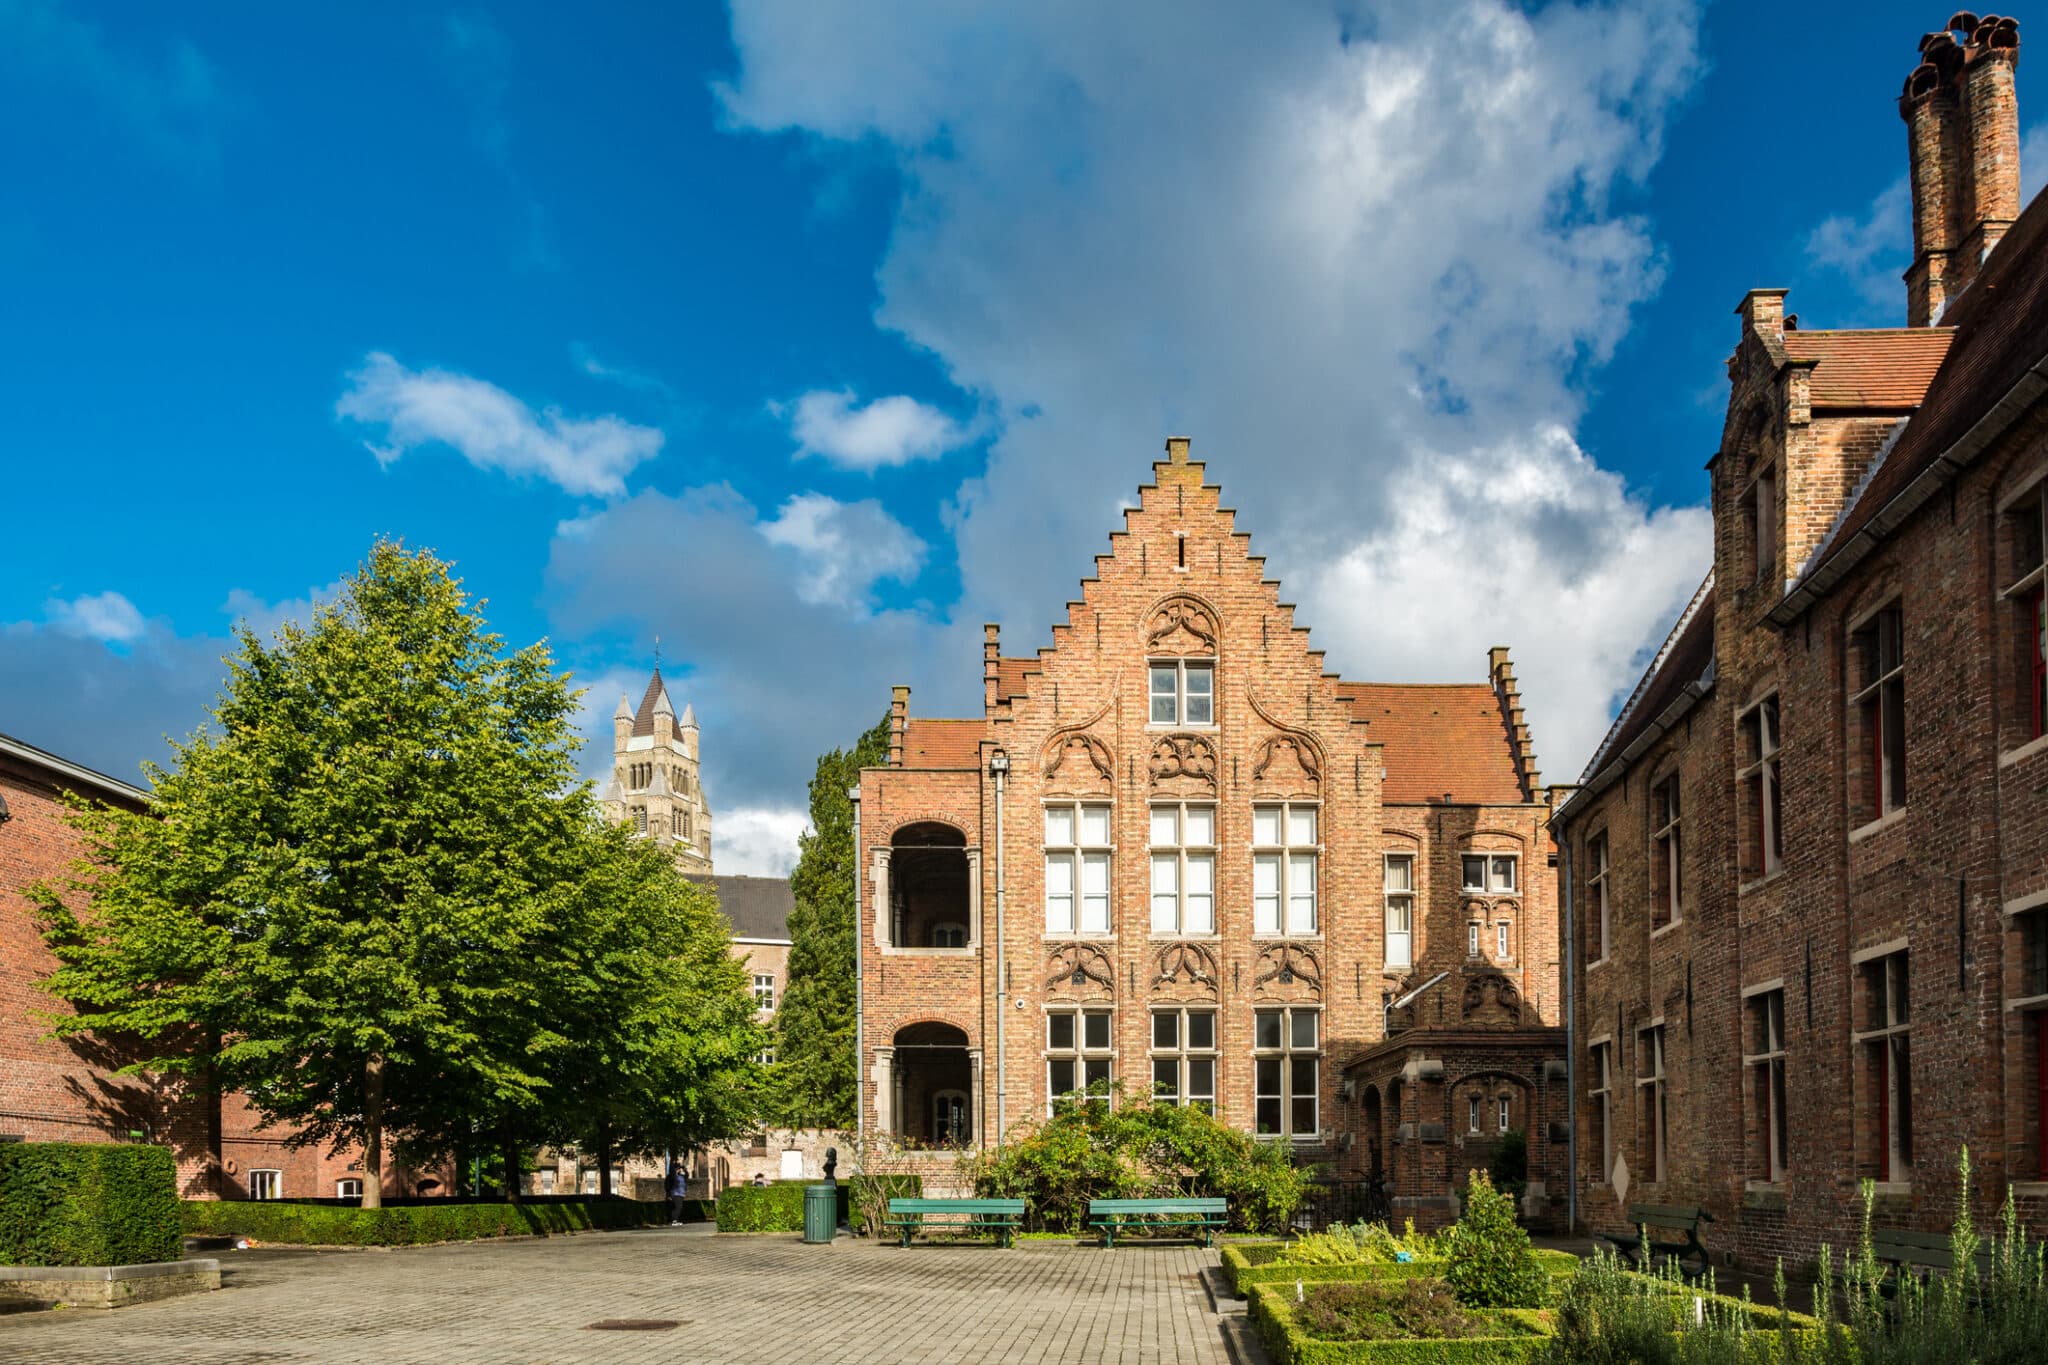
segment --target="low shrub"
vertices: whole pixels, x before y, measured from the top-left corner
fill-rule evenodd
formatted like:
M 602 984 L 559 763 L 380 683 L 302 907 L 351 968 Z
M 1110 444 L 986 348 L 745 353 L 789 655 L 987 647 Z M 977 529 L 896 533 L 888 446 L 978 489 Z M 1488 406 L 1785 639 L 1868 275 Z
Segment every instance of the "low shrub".
M 0 1264 L 36 1266 L 104 1266 L 177 1260 L 182 1253 L 175 1162 L 168 1148 L 145 1145 L 68 1143 L 0 1143 Z
M 1488 1175 L 1475 1172 L 1470 1180 L 1464 1212 L 1449 1233 L 1444 1278 L 1460 1302 L 1472 1307 L 1533 1308 L 1542 1305 L 1545 1286 L 1526 1232 L 1516 1222 L 1512 1199 L 1495 1190 Z
M 1028 1229 L 1082 1232 L 1088 1201 L 1100 1198 L 1225 1197 L 1232 1227 L 1240 1231 L 1283 1230 L 1304 1198 L 1304 1176 L 1284 1144 L 1263 1142 L 1197 1108 L 1125 1096 L 1119 1087 L 1113 1103 L 1107 1091 L 1059 1107 L 1053 1115 L 995 1150 L 967 1157 L 965 1168 L 979 1197 L 1026 1198 Z
M 1417 1232 L 1411 1218 L 1402 1234 L 1396 1234 L 1384 1223 L 1361 1221 L 1351 1225 L 1337 1224 L 1321 1232 L 1300 1237 L 1286 1249 L 1285 1261 L 1306 1265 L 1388 1264 L 1409 1261 L 1441 1260 L 1445 1254 L 1444 1241 L 1440 1236 Z
M 1509 1129 L 1497 1140 L 1488 1162 L 1488 1174 L 1494 1187 L 1518 1202 L 1527 1188 L 1527 1139 L 1520 1129 Z
M 761 1186 L 743 1185 L 730 1187 L 720 1193 L 717 1202 L 716 1221 L 719 1232 L 771 1232 L 798 1231 L 802 1230 L 805 1183 L 787 1182 Z
M 668 1223 L 670 1212 L 668 1201 L 637 1201 L 617 1198 L 575 1202 L 414 1204 L 373 1209 L 266 1201 L 183 1201 L 181 1212 L 184 1232 L 202 1235 L 240 1236 L 261 1242 L 332 1246 L 396 1246 L 596 1230 L 614 1230 Z
M 1455 1339 L 1499 1334 L 1495 1326 L 1462 1309 L 1443 1281 L 1435 1279 L 1412 1279 L 1400 1281 L 1323 1285 L 1308 1293 L 1295 1314 L 1298 1324 L 1311 1336 L 1328 1340 Z
M 1386 1337 L 1362 1339 L 1340 1339 L 1321 1336 L 1302 1319 L 1310 1298 L 1338 1287 L 1320 1289 L 1296 1301 L 1296 1285 L 1254 1285 L 1249 1306 L 1249 1316 L 1276 1365 L 1438 1365 L 1525 1365 L 1546 1345 L 1548 1329 L 1544 1314 L 1528 1310 L 1454 1310 L 1472 1322 L 1475 1335 L 1444 1338 Z
M 856 1232 L 872 1236 L 880 1229 L 890 1199 L 922 1197 L 923 1191 L 922 1175 L 915 1173 L 893 1173 L 895 1174 L 855 1175 L 846 1182 L 850 1212 L 850 1224 Z
M 1554 1318 L 1555 1336 L 1537 1358 L 1538 1365 L 1790 1365 L 1818 1347 L 1816 1320 L 1778 1309 L 1760 1309 L 1748 1301 L 1715 1293 L 1711 1274 L 1703 1286 L 1688 1285 L 1672 1265 L 1650 1274 L 1631 1272 L 1610 1252 L 1603 1250 L 1582 1263 L 1563 1291 Z
M 1288 1258 L 1295 1244 L 1250 1244 L 1224 1247 L 1221 1256 L 1223 1272 L 1237 1294 L 1243 1297 L 1251 1285 L 1301 1282 L 1305 1284 L 1394 1280 L 1414 1278 L 1442 1278 L 1447 1264 L 1442 1258 L 1388 1263 L 1343 1263 L 1303 1265 Z M 1545 1284 L 1544 1303 L 1554 1302 L 1564 1281 L 1574 1273 L 1579 1261 L 1571 1253 L 1539 1249 L 1532 1253 Z

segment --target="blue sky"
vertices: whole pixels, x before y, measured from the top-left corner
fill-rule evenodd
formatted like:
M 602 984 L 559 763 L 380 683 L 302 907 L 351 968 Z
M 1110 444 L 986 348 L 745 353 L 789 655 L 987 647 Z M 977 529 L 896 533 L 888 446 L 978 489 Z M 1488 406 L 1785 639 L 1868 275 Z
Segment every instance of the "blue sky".
M 1398 679 L 1480 678 L 1488 644 L 1514 647 L 1547 776 L 1569 780 L 1707 560 L 1701 465 L 1717 445 L 1736 301 L 1752 285 L 1787 285 L 1806 326 L 1896 324 L 1902 315 L 1904 133 L 1894 102 L 1921 31 L 1947 17 L 1922 5 L 1862 4 L 1817 35 L 1763 4 L 1461 5 L 861 5 L 354 7 L 331 11 L 221 4 L 112 9 L 0 0 L 0 380 L 8 533 L 0 545 L 0 730 L 124 777 L 202 720 L 231 622 L 301 614 L 384 533 L 449 556 L 513 642 L 549 636 L 600 718 L 642 679 L 658 632 L 679 696 L 698 705 L 722 868 L 775 871 L 791 859 L 810 758 L 882 712 L 889 682 L 910 681 L 920 713 L 966 712 L 979 696 L 979 621 L 1001 619 L 1010 652 L 1038 646 L 1169 431 L 1186 432 L 1344 672 Z

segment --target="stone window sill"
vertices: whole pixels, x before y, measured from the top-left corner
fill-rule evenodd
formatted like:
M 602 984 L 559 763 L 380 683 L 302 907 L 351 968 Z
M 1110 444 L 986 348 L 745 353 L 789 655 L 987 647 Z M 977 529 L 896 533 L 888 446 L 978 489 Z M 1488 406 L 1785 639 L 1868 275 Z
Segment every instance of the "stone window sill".
M 1766 889 L 1778 881 L 1784 876 L 1785 869 L 1782 862 L 1779 867 L 1763 876 L 1740 884 L 1738 888 L 1738 896 L 1744 896 Z
M 1652 941 L 1661 937 L 1680 927 L 1684 922 L 1682 918 L 1674 917 L 1671 921 L 1659 927 L 1653 928 L 1650 935 Z
M 2013 766 L 2044 752 L 2048 752 L 2048 734 L 2036 738 L 2016 748 L 2001 752 L 1998 765 L 2002 768 Z
M 1910 809 L 1910 804 L 1896 809 L 1851 831 L 1848 836 L 1848 843 L 1853 846 L 1879 834 L 1903 821 Z

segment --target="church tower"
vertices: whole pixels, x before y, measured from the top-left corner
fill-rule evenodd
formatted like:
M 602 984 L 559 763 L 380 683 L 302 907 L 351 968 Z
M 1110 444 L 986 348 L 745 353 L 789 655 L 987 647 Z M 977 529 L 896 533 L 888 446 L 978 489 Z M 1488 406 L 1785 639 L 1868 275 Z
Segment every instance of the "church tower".
M 699 728 L 692 707 L 686 705 L 679 720 L 657 665 L 636 711 L 622 694 L 614 718 L 615 742 L 614 771 L 602 799 L 608 815 L 672 851 L 680 870 L 706 875 L 712 871 L 711 813 L 701 788 L 699 773 Z

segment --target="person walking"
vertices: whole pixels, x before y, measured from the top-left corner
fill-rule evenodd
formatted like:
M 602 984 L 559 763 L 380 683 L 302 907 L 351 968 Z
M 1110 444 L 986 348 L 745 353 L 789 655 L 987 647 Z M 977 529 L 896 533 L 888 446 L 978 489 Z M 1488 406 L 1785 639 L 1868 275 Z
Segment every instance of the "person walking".
M 680 1159 L 671 1161 L 668 1183 L 668 1190 L 671 1206 L 671 1226 L 682 1225 L 684 1208 L 687 1198 L 688 1177 L 686 1164 Z

